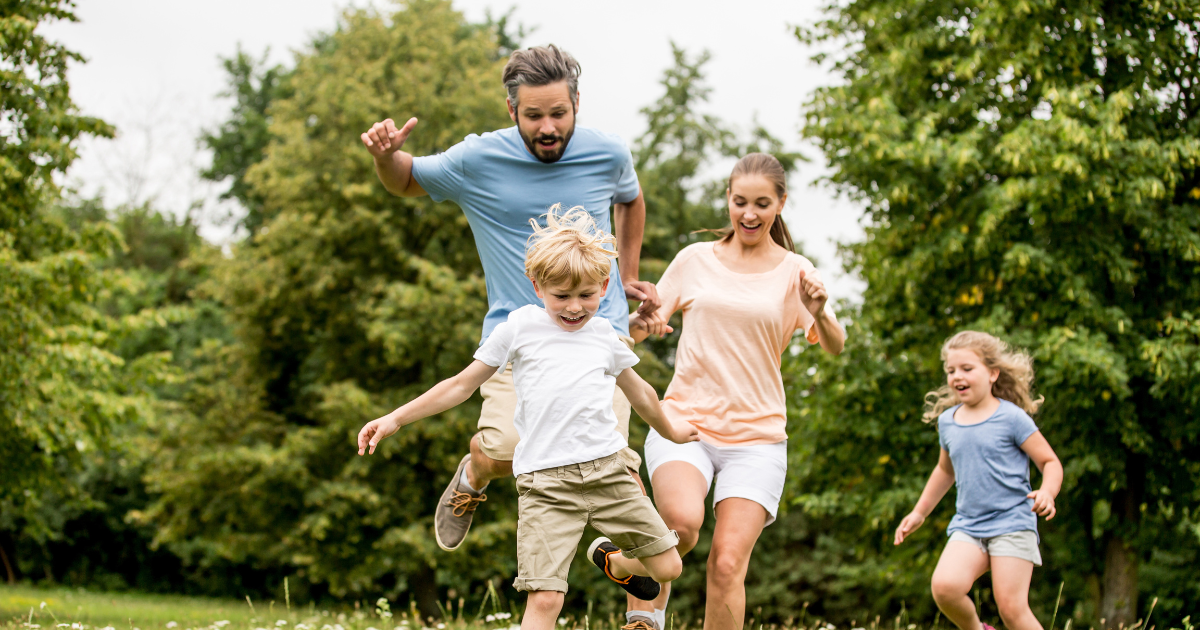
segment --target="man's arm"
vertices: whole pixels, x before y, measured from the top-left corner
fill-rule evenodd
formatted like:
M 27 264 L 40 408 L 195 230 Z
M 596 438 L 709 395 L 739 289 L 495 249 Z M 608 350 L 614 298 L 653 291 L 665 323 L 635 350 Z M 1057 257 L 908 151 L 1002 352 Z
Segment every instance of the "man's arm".
M 427 194 L 412 175 L 413 155 L 400 150 L 417 122 L 417 118 L 410 118 L 401 130 L 396 128 L 391 118 L 374 124 L 371 129 L 359 136 L 374 160 L 376 174 L 384 186 L 391 194 L 403 197 L 415 197 Z
M 659 307 L 661 303 L 653 283 L 638 280 L 639 275 L 640 253 L 644 234 L 646 209 L 643 193 L 640 189 L 637 196 L 632 202 L 614 204 L 614 230 L 619 254 L 618 263 L 622 284 L 627 298 L 643 302 L 638 309 L 639 313 L 651 313 Z

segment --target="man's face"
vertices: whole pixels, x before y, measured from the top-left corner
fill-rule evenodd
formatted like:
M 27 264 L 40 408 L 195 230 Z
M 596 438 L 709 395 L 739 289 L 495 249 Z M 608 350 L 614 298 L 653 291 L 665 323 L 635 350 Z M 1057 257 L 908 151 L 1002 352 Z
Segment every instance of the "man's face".
M 563 81 L 542 86 L 519 86 L 517 92 L 518 102 L 515 110 L 510 98 L 508 104 L 510 116 L 517 124 L 519 132 L 531 154 L 544 163 L 554 163 L 562 157 L 575 128 L 576 103 L 571 102 L 567 83 Z

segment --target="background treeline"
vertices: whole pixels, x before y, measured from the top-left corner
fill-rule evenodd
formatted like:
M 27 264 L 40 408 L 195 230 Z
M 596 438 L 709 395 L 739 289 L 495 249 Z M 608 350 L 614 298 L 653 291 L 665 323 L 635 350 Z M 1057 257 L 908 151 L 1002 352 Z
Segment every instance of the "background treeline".
M 430 532 L 434 502 L 474 429 L 479 399 L 407 429 L 385 443 L 376 458 L 356 458 L 352 446 L 358 427 L 460 369 L 471 357 L 485 305 L 483 278 L 468 226 L 455 205 L 391 197 L 378 185 L 357 133 L 383 117 L 417 115 L 422 122 L 406 149 L 420 155 L 443 150 L 470 133 L 509 126 L 497 77 L 523 32 L 505 19 L 470 24 L 444 0 L 412 0 L 388 14 L 353 9 L 285 66 L 267 67 L 243 52 L 226 61 L 233 106 L 225 123 L 202 138 L 214 156 L 205 177 L 230 183 L 229 194 L 245 208 L 244 238 L 223 252 L 198 237 L 196 224 L 144 208 L 107 208 L 58 189 L 78 136 L 112 134 L 106 123 L 80 115 L 70 100 L 64 67 L 73 54 L 38 36 L 38 23 L 72 17 L 64 1 L 0 2 L 0 98 L 0 577 L 94 587 L 278 598 L 286 576 L 295 599 L 391 598 L 436 616 L 439 600 L 482 597 L 489 581 L 513 602 L 515 495 L 498 483 L 462 551 L 438 551 Z M 748 583 L 749 608 L 759 620 L 781 621 L 804 614 L 860 624 L 905 610 L 916 620 L 934 617 L 927 586 L 953 507 L 952 495 L 904 547 L 891 547 L 891 530 L 913 503 L 936 459 L 937 434 L 919 419 L 922 395 L 941 381 L 940 341 L 965 326 L 991 331 L 1034 352 L 1045 406 L 1037 421 L 1067 466 L 1058 517 L 1042 526 L 1046 566 L 1035 573 L 1032 597 L 1038 615 L 1049 617 L 1062 584 L 1062 612 L 1079 624 L 1132 622 L 1158 597 L 1154 618 L 1169 622 L 1200 611 L 1200 127 L 1197 2 L 855 1 L 828 9 L 826 20 L 796 33 L 820 49 L 833 80 L 806 103 L 804 135 L 820 146 L 832 170 L 828 183 L 866 208 L 866 239 L 844 247 L 846 268 L 868 282 L 861 301 L 839 309 L 850 330 L 846 354 L 834 358 L 797 343 L 784 356 L 791 438 L 786 510 L 758 544 Z M 793 170 L 801 161 L 763 128 L 744 133 L 706 112 L 705 56 L 677 50 L 658 95 L 645 95 L 647 130 L 633 148 L 649 211 L 642 277 L 656 279 L 676 252 L 727 222 L 714 165 L 751 150 L 773 151 Z M 568 604 L 576 610 L 612 611 L 624 601 L 590 571 L 575 571 Z M 702 538 L 671 601 L 680 615 L 702 610 L 706 537 Z M 640 346 L 641 370 L 661 391 L 670 378 L 675 337 Z

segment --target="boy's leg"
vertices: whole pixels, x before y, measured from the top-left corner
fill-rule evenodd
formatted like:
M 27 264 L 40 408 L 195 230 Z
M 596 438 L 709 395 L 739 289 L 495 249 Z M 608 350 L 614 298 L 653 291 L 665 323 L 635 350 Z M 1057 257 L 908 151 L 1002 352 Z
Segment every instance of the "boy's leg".
M 931 583 L 932 595 L 939 609 L 961 630 L 982 630 L 982 626 L 969 593 L 975 581 L 988 570 L 989 559 L 985 551 L 976 544 L 952 539 L 947 544 L 934 571 Z
M 564 593 L 555 591 L 531 591 L 528 596 L 526 610 L 520 625 L 521 630 L 554 630 L 560 612 L 564 602 Z
M 634 575 L 648 577 L 660 583 L 668 583 L 678 578 L 682 569 L 682 563 L 678 552 L 674 547 L 656 555 L 631 558 L 615 552 L 609 559 L 610 572 L 616 577 L 622 579 Z

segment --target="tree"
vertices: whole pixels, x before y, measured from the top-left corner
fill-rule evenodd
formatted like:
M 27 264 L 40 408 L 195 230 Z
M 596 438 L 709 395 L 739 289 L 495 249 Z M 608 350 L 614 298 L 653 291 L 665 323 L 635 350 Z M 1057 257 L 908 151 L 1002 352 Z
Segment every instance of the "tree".
M 38 25 L 55 20 L 73 20 L 72 3 L 59 0 L 0 2 L 0 57 L 0 128 L 0 293 L 0 462 L 0 563 L 9 582 L 15 578 L 9 540 L 32 540 L 41 545 L 59 535 L 46 509 L 66 501 L 87 502 L 87 497 L 71 482 L 82 466 L 83 455 L 104 447 L 114 425 L 140 421 L 149 411 L 150 389 L 163 375 L 164 357 L 158 354 L 127 361 L 116 352 L 124 337 L 154 324 L 153 318 L 134 316 L 118 319 L 99 309 L 97 302 L 120 281 L 99 267 L 98 260 L 123 247 L 119 233 L 109 224 L 99 222 L 74 231 L 55 206 L 62 194 L 54 181 L 75 159 L 74 143 L 81 135 L 111 136 L 111 127 L 97 119 L 80 115 L 70 97 L 66 74 L 67 62 L 82 58 L 37 33 Z
M 962 327 L 987 330 L 1032 350 L 1038 365 L 1038 388 L 1048 401 L 1036 420 L 1067 466 L 1058 518 L 1042 526 L 1051 584 L 1063 578 L 1072 600 L 1091 600 L 1078 614 L 1129 626 L 1137 616 L 1144 567 L 1176 615 L 1196 605 L 1194 576 L 1176 567 L 1181 554 L 1196 558 L 1195 507 L 1200 496 L 1200 442 L 1196 418 L 1195 315 L 1200 306 L 1200 192 L 1197 63 L 1200 16 L 1194 3 L 1008 2 L 967 5 L 950 1 L 860 0 L 828 8 L 826 19 L 799 36 L 810 43 L 842 43 L 827 59 L 842 84 L 818 90 L 809 104 L 805 134 L 820 144 L 833 171 L 828 183 L 866 206 L 866 240 L 847 247 L 849 266 L 868 282 L 845 362 L 813 361 L 815 412 L 808 426 L 812 460 L 805 484 L 818 488 L 802 498 L 807 510 L 845 523 L 860 518 L 858 547 L 878 566 L 874 590 L 917 594 L 920 583 L 890 572 L 903 564 L 930 569 L 941 541 L 934 533 L 895 553 L 886 550 L 885 535 L 914 501 L 936 453 L 936 435 L 916 420 L 922 393 L 939 384 L 938 345 Z M 1044 578 L 1036 578 L 1039 601 L 1052 605 Z M 950 513 L 944 505 L 928 526 L 936 530 Z
M 471 361 L 486 305 L 482 272 L 466 220 L 454 204 L 391 197 L 376 181 L 371 159 L 357 138 L 361 131 L 382 118 L 416 115 L 422 121 L 405 147 L 418 155 L 435 153 L 471 134 L 510 125 L 498 79 L 503 63 L 495 30 L 468 23 L 444 1 L 413 0 L 386 17 L 369 10 L 348 10 L 333 33 L 318 37 L 287 72 L 290 93 L 268 103 L 269 141 L 242 178 L 249 198 L 259 199 L 260 228 L 219 265 L 207 290 L 227 308 L 237 343 L 209 347 L 171 432 L 163 434 L 150 480 L 159 497 L 144 516 L 159 527 L 159 539 L 196 568 L 226 562 L 299 578 L 312 596 L 378 593 L 407 596 L 427 616 L 437 616 L 438 586 L 483 588 L 485 580 L 512 573 L 512 554 L 488 554 L 497 545 L 511 549 L 515 518 L 512 490 L 503 483 L 489 489 L 488 518 L 476 525 L 464 551 L 450 555 L 437 553 L 431 531 L 434 504 L 475 429 L 478 400 L 402 431 L 371 458 L 357 458 L 353 438 L 363 423 L 410 399 Z

